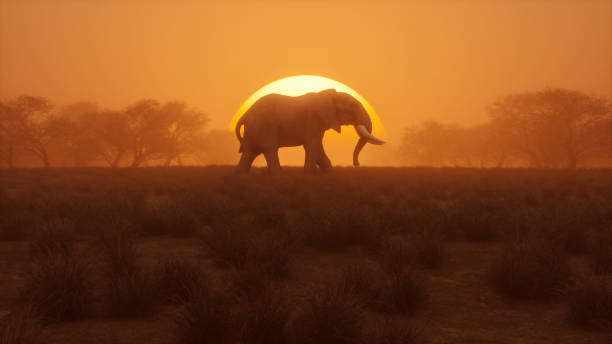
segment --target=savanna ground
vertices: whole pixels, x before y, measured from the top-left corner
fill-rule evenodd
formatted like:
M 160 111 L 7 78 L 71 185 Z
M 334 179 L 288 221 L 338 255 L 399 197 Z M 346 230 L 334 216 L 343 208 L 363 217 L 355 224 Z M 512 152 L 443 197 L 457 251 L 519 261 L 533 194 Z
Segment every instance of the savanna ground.
M 331 175 L 307 176 L 297 168 L 287 168 L 284 176 L 270 177 L 258 168 L 249 176 L 234 175 L 232 167 L 199 168 L 84 169 L 0 169 L 0 343 L 464 343 L 612 343 L 612 170 L 450 169 L 408 168 L 336 168 Z

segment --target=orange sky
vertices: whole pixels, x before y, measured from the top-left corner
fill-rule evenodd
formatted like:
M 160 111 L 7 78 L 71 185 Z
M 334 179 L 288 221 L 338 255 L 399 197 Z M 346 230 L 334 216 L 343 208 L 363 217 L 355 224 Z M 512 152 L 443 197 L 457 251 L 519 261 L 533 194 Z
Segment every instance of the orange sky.
M 312 74 L 333 78 L 353 88 L 368 100 L 380 115 L 391 143 L 397 143 L 403 127 L 429 119 L 473 123 L 485 120 L 484 105 L 504 94 L 547 87 L 564 87 L 612 97 L 612 1 L 577 0 L 439 1 L 170 1 L 0 0 L 0 97 L 10 97 L 24 93 L 47 96 L 60 105 L 79 100 L 91 100 L 110 107 L 121 107 L 145 97 L 163 100 L 183 100 L 209 114 L 212 127 L 225 128 L 240 104 L 253 92 L 267 83 L 289 75 Z

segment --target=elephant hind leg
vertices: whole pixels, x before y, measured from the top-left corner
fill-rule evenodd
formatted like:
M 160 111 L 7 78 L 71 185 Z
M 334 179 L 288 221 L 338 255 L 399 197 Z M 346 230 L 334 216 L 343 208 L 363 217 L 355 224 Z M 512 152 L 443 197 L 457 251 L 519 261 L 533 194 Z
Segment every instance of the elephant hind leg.
M 249 173 L 252 164 L 255 159 L 260 153 L 256 152 L 249 148 L 245 147 L 237 167 L 237 172 L 240 173 L 245 173 L 245 174 Z
M 266 160 L 268 169 L 268 172 L 272 174 L 276 174 L 282 171 L 280 165 L 278 154 L 278 150 L 277 148 L 275 149 L 271 149 L 264 152 L 264 156 Z

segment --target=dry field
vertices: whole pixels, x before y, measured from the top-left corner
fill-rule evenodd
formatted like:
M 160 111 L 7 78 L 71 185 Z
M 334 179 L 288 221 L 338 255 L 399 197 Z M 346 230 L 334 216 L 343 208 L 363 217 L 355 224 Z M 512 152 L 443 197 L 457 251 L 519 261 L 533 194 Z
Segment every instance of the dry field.
M 249 176 L 235 175 L 230 167 L 199 168 L 83 169 L 28 169 L 0 170 L 0 343 L 387 343 L 612 343 L 612 170 L 581 170 L 378 168 L 336 168 L 331 175 L 307 176 L 295 167 L 279 177 L 271 177 L 258 168 Z

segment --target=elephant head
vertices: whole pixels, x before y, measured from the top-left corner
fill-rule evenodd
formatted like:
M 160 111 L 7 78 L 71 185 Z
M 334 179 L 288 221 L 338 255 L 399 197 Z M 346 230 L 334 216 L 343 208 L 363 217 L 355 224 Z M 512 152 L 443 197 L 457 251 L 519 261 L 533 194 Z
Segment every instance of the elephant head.
M 358 167 L 359 163 L 358 158 L 360 152 L 366 143 L 381 145 L 386 143 L 372 135 L 372 123 L 369 115 L 361 103 L 356 99 L 347 93 L 339 92 L 333 89 L 329 89 L 320 92 L 316 95 L 320 96 L 320 101 L 316 102 L 318 108 L 316 112 L 320 119 L 325 129 L 332 129 L 340 133 L 340 125 L 353 125 L 359 137 L 353 152 L 353 164 Z

